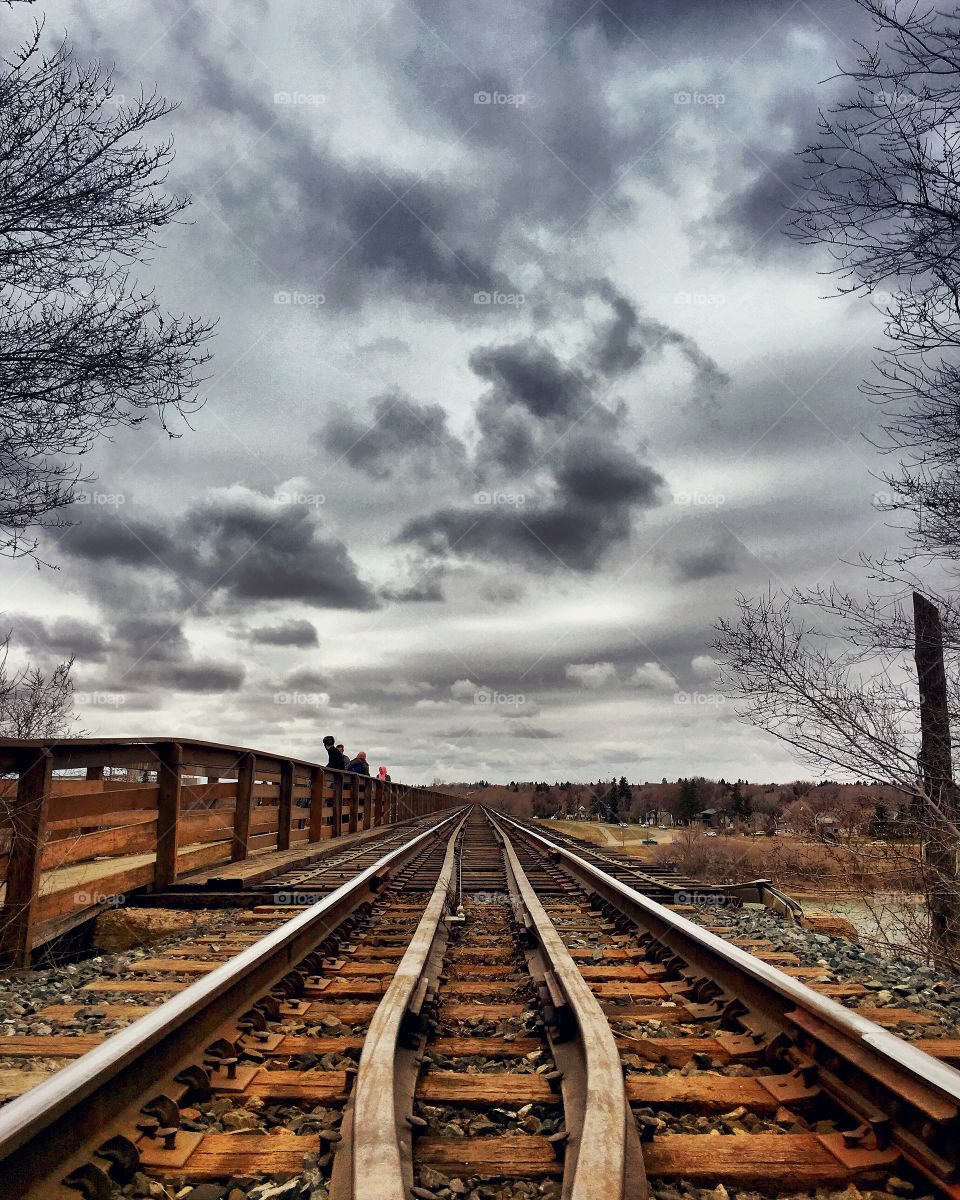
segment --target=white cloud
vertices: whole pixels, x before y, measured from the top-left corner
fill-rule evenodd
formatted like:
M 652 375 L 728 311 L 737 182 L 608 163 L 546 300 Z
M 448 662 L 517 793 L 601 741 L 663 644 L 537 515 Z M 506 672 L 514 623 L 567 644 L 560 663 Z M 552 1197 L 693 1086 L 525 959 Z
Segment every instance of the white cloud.
M 479 690 L 478 685 L 467 679 L 461 679 L 454 682 L 450 687 L 451 694 L 455 699 L 462 700 L 472 699 Z
M 711 655 L 702 654 L 694 657 L 691 662 L 691 666 L 696 675 L 702 678 L 715 678 L 718 672 L 718 665 L 715 659 Z
M 567 665 L 565 669 L 566 676 L 590 690 L 597 690 L 617 681 L 615 665 L 610 662 L 598 662 L 596 663 L 576 663 Z
M 629 682 L 638 687 L 654 690 L 674 690 L 677 685 L 676 679 L 665 668 L 654 662 L 647 662 L 637 667 L 631 676 Z

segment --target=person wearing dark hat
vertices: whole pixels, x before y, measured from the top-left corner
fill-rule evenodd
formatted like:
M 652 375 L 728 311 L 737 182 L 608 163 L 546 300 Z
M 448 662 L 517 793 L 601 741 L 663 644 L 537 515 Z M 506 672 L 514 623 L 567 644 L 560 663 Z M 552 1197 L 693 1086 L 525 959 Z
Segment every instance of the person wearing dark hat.
M 343 771 L 347 765 L 343 753 L 336 747 L 333 735 L 328 735 L 323 738 L 323 744 L 328 754 L 328 760 L 327 767 Z

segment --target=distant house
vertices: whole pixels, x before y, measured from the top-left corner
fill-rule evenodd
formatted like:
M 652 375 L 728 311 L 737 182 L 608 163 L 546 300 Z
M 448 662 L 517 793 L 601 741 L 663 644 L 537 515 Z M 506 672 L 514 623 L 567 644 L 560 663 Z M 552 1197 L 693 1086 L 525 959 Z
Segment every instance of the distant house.
M 696 814 L 695 821 L 703 825 L 712 828 L 721 823 L 717 809 L 712 807 L 704 809 Z

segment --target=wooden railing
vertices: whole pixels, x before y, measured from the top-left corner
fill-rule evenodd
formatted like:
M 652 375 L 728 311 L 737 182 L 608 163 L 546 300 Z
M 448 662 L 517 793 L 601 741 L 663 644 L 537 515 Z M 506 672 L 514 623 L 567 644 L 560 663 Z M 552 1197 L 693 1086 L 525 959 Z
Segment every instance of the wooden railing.
M 435 812 L 457 804 L 457 798 L 436 789 L 409 786 L 327 768 L 321 764 L 246 748 L 184 739 L 71 739 L 56 741 L 0 739 L 0 879 L 6 883 L 0 918 L 0 963 L 28 966 L 37 925 L 65 925 L 77 911 L 137 888 L 166 889 L 185 873 L 222 863 L 238 862 L 265 850 L 284 850 Z

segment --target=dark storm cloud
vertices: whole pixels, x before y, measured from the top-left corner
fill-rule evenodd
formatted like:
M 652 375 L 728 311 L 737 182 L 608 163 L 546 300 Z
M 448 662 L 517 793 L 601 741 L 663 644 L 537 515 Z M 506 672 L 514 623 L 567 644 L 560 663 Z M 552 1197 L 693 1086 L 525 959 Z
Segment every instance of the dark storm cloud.
M 196 657 L 182 626 L 176 622 L 159 617 L 134 616 L 117 619 L 112 629 L 110 667 L 107 676 L 118 687 L 138 691 L 153 689 L 169 689 L 186 692 L 207 693 L 239 690 L 245 678 L 244 668 L 237 664 Z
M 17 613 L 5 618 L 0 615 L 0 631 L 6 620 L 12 625 L 17 643 L 21 642 L 36 653 L 66 658 L 75 656 L 83 662 L 104 662 L 109 643 L 102 628 L 90 622 L 70 617 L 57 617 L 47 621 L 27 614 Z
M 738 569 L 744 557 L 744 548 L 739 539 L 718 521 L 697 522 L 691 519 L 684 522 L 661 542 L 657 550 L 658 559 L 670 563 L 675 578 L 683 582 L 705 580 L 732 573 Z
M 646 354 L 642 339 L 649 336 L 634 306 L 605 280 L 583 291 L 583 295 L 599 294 L 614 314 L 595 334 L 589 362 L 563 361 L 545 341 L 532 338 L 475 351 L 469 361 L 476 376 L 490 385 L 478 402 L 475 418 L 480 435 L 475 456 L 477 474 L 483 482 L 470 507 L 447 505 L 408 520 L 398 535 L 401 543 L 417 545 L 424 553 L 520 563 L 540 572 L 563 566 L 581 572 L 594 571 L 611 550 L 631 537 L 636 515 L 660 503 L 661 475 L 643 462 L 628 442 L 625 408 L 612 410 L 595 398 L 607 388 L 609 378 L 628 374 Z M 672 342 L 695 367 L 697 381 L 713 396 L 727 378 L 691 339 L 659 324 L 656 331 L 661 342 Z M 529 478 L 534 468 L 539 472 L 535 483 Z
M 327 676 L 312 668 L 300 668 L 292 672 L 287 676 L 284 682 L 285 687 L 296 690 L 311 692 L 325 692 L 330 686 L 330 681 Z
M 730 378 L 693 338 L 655 319 L 641 315 L 635 305 L 615 289 L 609 280 L 599 280 L 594 289 L 613 310 L 613 318 L 599 333 L 591 352 L 592 365 L 606 376 L 616 376 L 627 373 L 641 366 L 648 355 L 655 355 L 670 347 L 675 348 L 694 372 L 696 396 L 699 400 L 714 401 L 720 392 L 730 384 Z
M 397 391 L 370 400 L 371 416 L 368 422 L 357 421 L 347 410 L 334 409 L 324 429 L 314 440 L 333 454 L 341 456 L 347 463 L 377 478 L 386 478 L 407 466 L 409 456 L 415 456 L 418 473 L 432 473 L 437 470 L 456 468 L 467 455 L 462 442 L 449 432 L 447 412 L 438 404 L 419 404 Z
M 477 376 L 493 385 L 494 395 L 506 405 L 517 404 L 537 418 L 570 417 L 583 403 L 588 390 L 582 379 L 572 370 L 561 362 L 547 346 L 533 339 L 524 342 L 477 350 L 471 355 L 470 366 Z
M 99 514 L 72 531 L 61 542 L 65 553 L 88 564 L 108 563 L 167 571 L 182 583 L 193 598 L 200 599 L 213 595 L 227 602 L 299 600 L 317 607 L 368 609 L 377 606 L 373 591 L 360 580 L 344 545 L 322 532 L 309 503 L 277 503 L 253 493 L 225 493 L 194 501 L 183 513 L 165 522 L 158 516 L 149 521 L 125 514 Z
M 289 619 L 273 625 L 256 627 L 250 630 L 248 634 L 249 640 L 257 644 L 303 647 L 314 647 L 319 645 L 316 627 L 308 620 Z

